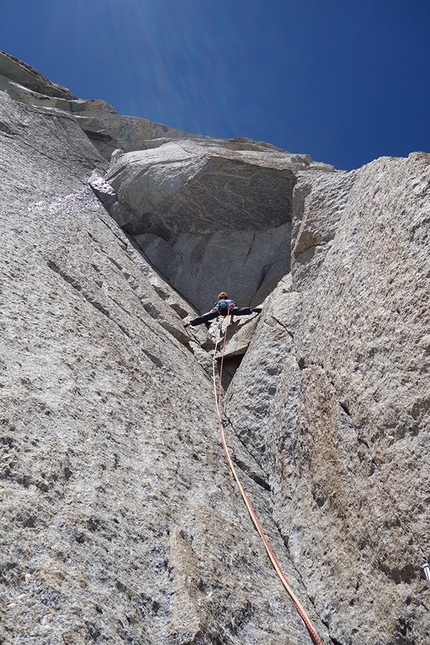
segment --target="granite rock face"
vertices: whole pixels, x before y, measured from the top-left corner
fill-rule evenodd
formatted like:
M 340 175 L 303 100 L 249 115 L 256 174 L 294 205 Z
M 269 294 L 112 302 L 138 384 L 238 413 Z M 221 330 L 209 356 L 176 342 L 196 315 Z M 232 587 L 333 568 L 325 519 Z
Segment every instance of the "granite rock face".
M 214 330 L 183 328 L 183 321 L 211 305 L 218 288 L 227 288 L 241 305 L 265 299 L 261 315 L 236 320 L 226 331 L 227 438 L 243 482 L 293 588 L 311 616 L 324 645 L 413 645 L 429 642 L 428 588 L 419 567 L 430 554 L 428 537 L 429 477 L 429 229 L 430 155 L 415 153 L 407 159 L 383 158 L 349 174 L 261 143 L 240 139 L 221 141 L 189 134 L 140 119 L 120 116 L 105 102 L 81 100 L 7 54 L 0 54 L 0 316 L 0 644 L 49 645 L 96 643 L 143 645 L 228 644 L 311 645 L 311 640 L 270 565 L 228 471 L 219 441 L 211 378 Z
M 295 177 L 284 154 L 262 151 L 238 151 L 224 148 L 220 145 L 182 140 L 164 144 L 154 149 L 123 154 L 115 157 L 104 179 L 116 190 L 117 201 L 112 208 L 112 214 L 126 231 L 132 235 L 148 259 L 156 266 L 172 285 L 201 311 L 209 309 L 220 289 L 233 290 L 242 304 L 261 301 L 289 268 L 291 225 L 291 196 Z
M 267 302 L 263 318 L 229 390 L 228 412 L 244 443 L 268 475 L 274 497 L 274 516 L 298 568 L 306 580 L 317 610 L 336 642 L 363 645 L 370 643 L 423 643 L 430 640 L 428 617 L 428 588 L 419 567 L 430 554 L 428 531 L 429 504 L 430 340 L 429 282 L 430 276 L 429 237 L 430 155 L 416 152 L 407 159 L 380 159 L 355 172 L 321 176 L 310 182 L 306 176 L 299 177 L 294 196 L 296 208 L 293 229 L 291 274 L 282 280 Z
M 177 290 L 201 312 L 210 308 L 219 290 L 233 291 L 239 304 L 258 305 L 274 288 L 279 280 L 289 269 L 293 188 L 298 170 L 333 169 L 327 165 L 314 163 L 308 155 L 293 155 L 269 145 L 242 139 L 223 141 L 206 138 L 183 138 L 169 142 L 157 141 L 152 149 L 113 155 L 109 169 L 103 180 L 116 196 L 116 202 L 107 205 L 110 213 L 126 232 L 132 235 L 147 258 Z
M 227 469 L 219 440 L 211 380 L 204 368 L 211 359 L 204 347 L 210 345 L 205 332 L 197 329 L 191 338 L 183 329 L 183 319 L 195 312 L 152 268 L 104 208 L 87 183 L 92 173 L 105 174 L 108 165 L 70 111 L 41 109 L 0 90 L 0 222 L 2 246 L 0 257 L 0 452 L 1 456 L 0 533 L 0 640 L 3 644 L 76 645 L 95 642 L 116 644 L 253 643 L 310 643 L 310 638 L 273 571 Z M 244 479 L 276 551 L 298 595 L 307 606 L 318 629 L 324 631 L 271 517 L 271 499 L 260 468 L 238 441 L 235 446 Z

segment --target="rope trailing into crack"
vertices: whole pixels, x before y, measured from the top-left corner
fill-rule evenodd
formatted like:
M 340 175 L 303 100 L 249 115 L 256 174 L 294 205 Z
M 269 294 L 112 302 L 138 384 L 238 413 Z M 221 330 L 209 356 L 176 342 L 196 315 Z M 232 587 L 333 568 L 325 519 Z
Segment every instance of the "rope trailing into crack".
M 222 405 L 222 381 L 223 367 L 228 326 L 229 326 L 227 315 L 221 351 L 221 356 L 219 374 L 219 386 L 217 389 L 216 368 L 216 357 L 217 349 L 221 339 L 221 335 L 218 330 L 213 357 L 213 382 L 218 421 L 222 444 L 227 461 L 229 466 L 254 525 L 262 541 L 273 566 L 287 592 L 291 598 L 315 645 L 323 645 L 323 644 L 305 610 L 294 593 L 271 547 L 250 501 L 239 479 L 228 449 L 225 436 L 225 427 L 230 424 L 230 420 L 223 414 Z

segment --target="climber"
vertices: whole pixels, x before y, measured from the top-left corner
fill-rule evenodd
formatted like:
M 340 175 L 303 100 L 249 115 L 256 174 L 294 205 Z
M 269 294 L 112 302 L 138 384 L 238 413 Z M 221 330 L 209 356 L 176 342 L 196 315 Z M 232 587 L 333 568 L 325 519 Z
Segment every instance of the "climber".
M 220 316 L 225 317 L 229 315 L 231 316 L 231 322 L 233 322 L 234 315 L 240 316 L 245 315 L 249 315 L 253 313 L 259 313 L 263 310 L 261 308 L 241 307 L 237 307 L 235 302 L 227 297 L 229 296 L 225 291 L 218 294 L 217 301 L 212 309 L 208 312 L 200 316 L 199 316 L 185 324 L 184 327 L 195 326 L 204 323 L 206 323 L 209 327 L 208 322 Z

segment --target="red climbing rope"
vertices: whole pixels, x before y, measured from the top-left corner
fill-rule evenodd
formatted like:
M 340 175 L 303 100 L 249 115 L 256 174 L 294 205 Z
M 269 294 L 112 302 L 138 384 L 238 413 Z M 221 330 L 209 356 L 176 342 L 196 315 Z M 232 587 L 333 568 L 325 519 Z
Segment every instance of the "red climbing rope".
M 219 388 L 217 392 L 216 373 L 216 355 L 219 338 L 216 340 L 213 358 L 213 381 L 215 398 L 221 439 L 224 451 L 228 464 L 242 496 L 255 527 L 260 535 L 272 564 L 288 594 L 289 594 L 315 645 L 323 645 L 305 610 L 293 592 L 287 579 L 265 535 L 251 503 L 239 479 L 228 449 L 225 437 L 225 432 L 224 428 L 227 420 L 223 418 L 222 407 L 222 378 L 225 348 L 228 326 L 228 322 L 225 327 L 221 356 L 219 375 Z

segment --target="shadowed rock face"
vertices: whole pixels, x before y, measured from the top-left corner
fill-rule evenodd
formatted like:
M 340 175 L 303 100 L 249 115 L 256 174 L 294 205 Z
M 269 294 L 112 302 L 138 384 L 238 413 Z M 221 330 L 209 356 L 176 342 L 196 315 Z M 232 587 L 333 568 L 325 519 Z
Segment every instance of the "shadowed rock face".
M 415 645 L 429 642 L 427 586 L 419 567 L 430 552 L 428 537 L 430 311 L 429 225 L 430 155 L 416 152 L 407 159 L 383 158 L 348 174 L 262 143 L 239 139 L 225 142 L 183 133 L 143 120 L 119 116 L 105 102 L 80 100 L 14 58 L 0 54 L 0 315 L 0 453 L 1 457 L 0 570 L 0 642 L 49 645 L 96 642 L 162 645 L 199 644 L 311 645 L 311 640 L 272 570 L 224 463 L 213 402 L 211 340 L 203 327 L 185 331 L 182 325 L 195 311 L 160 274 L 164 274 L 183 293 L 194 287 L 192 303 L 205 309 L 223 274 L 209 274 L 216 264 L 229 274 L 231 295 L 246 293 L 256 301 L 266 296 L 262 315 L 238 319 L 228 330 L 226 351 L 229 386 L 225 409 L 232 422 L 226 432 L 240 476 L 296 594 L 305 605 L 325 645 Z M 158 271 L 138 252 L 137 241 Z
M 166 240 L 173 240 L 181 233 L 208 235 L 215 231 L 224 234 L 253 229 L 257 231 L 279 226 L 291 220 L 291 202 L 292 188 L 295 180 L 293 172 L 275 156 L 274 164 L 269 153 L 252 154 L 244 152 L 224 151 L 221 146 L 205 146 L 194 144 L 191 140 L 164 144 L 155 149 L 130 153 L 116 157 L 105 178 L 116 190 L 119 201 L 134 214 L 134 220 L 129 224 L 130 234 L 154 233 Z
M 265 144 L 240 140 L 222 141 L 210 139 L 187 139 L 165 143 L 161 140 L 157 148 L 114 156 L 102 186 L 99 180 L 92 184 L 96 192 L 108 207 L 111 214 L 127 233 L 132 235 L 148 259 L 169 281 L 175 288 L 201 311 L 209 309 L 220 289 L 232 292 L 239 304 L 259 304 L 273 289 L 290 267 L 291 205 L 295 174 L 299 170 L 321 168 L 331 170 L 322 164 L 314 164 L 307 155 L 294 155 Z
M 220 288 L 234 291 L 237 300 L 243 304 L 260 302 L 290 267 L 291 199 L 295 177 L 286 155 L 271 151 L 232 151 L 219 145 L 199 144 L 189 140 L 164 144 L 155 149 L 124 154 L 115 158 L 104 179 L 116 190 L 118 200 L 111 211 L 120 213 L 119 224 L 133 236 L 148 259 L 169 281 L 180 292 L 201 311 L 209 308 Z

